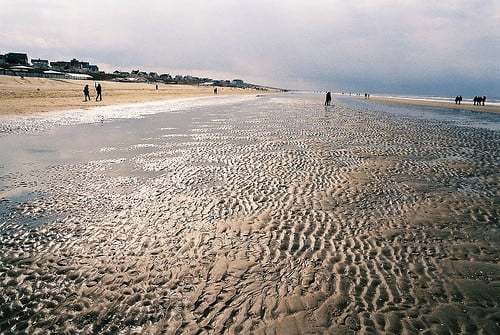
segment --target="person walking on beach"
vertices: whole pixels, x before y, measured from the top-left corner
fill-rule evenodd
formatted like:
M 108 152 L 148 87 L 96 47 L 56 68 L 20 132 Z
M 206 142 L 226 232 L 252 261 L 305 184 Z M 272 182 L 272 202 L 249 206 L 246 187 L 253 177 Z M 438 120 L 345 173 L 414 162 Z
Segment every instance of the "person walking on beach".
M 326 95 L 325 106 L 329 106 L 331 102 L 331 92 L 327 92 Z
M 102 101 L 102 88 L 100 84 L 100 83 L 95 86 L 97 95 L 96 97 L 96 101 Z
M 487 96 L 483 96 L 482 99 L 482 105 L 484 106 L 485 105 L 486 97 Z
M 85 86 L 83 90 L 84 94 L 85 101 L 84 99 L 85 103 L 86 102 L 88 98 L 88 102 L 89 101 L 91 100 L 89 92 L 89 86 L 88 84 L 86 85 Z
M 217 87 L 215 87 L 213 91 L 214 95 L 217 95 L 218 93 Z

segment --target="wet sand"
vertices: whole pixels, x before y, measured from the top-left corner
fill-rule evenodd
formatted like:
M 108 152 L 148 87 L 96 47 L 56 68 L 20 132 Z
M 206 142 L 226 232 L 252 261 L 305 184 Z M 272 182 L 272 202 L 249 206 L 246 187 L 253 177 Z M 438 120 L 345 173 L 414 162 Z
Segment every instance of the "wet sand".
M 487 100 L 485 106 L 479 105 L 475 105 L 467 103 L 463 103 L 459 105 L 453 102 L 439 101 L 429 101 L 414 99 L 408 99 L 388 97 L 383 97 L 371 96 L 369 100 L 373 102 L 388 103 L 392 104 L 407 105 L 417 106 L 434 107 L 453 109 L 458 109 L 474 111 L 483 112 L 487 112 L 491 113 L 500 114 L 500 106 L 493 105 L 489 105 Z
M 144 119 L 77 127 L 35 138 L 11 139 L 35 152 L 37 142 L 44 141 L 44 164 L 20 164 L 24 170 L 0 171 L 0 202 L 7 210 L 0 218 L 0 332 L 26 333 L 235 334 L 446 334 L 467 333 L 498 334 L 500 329 L 499 198 L 500 132 L 354 108 L 335 101 L 335 106 L 323 109 L 322 100 L 263 97 L 249 102 L 153 116 Z M 46 162 L 52 150 L 59 156 L 81 155 L 66 163 Z M 82 144 L 80 139 L 92 136 L 97 144 Z
M 96 92 L 94 86 L 95 81 L 81 80 L 51 79 L 26 77 L 23 79 L 13 76 L 0 75 L 0 115 L 24 115 L 42 113 L 61 110 L 77 110 L 86 109 L 98 106 L 104 106 L 173 99 L 209 96 L 213 95 L 213 87 L 208 87 L 184 85 L 169 85 L 159 83 L 157 91 L 154 83 L 130 83 L 106 81 L 101 81 L 103 100 L 95 102 Z M 254 94 L 263 92 L 250 89 L 226 88 L 218 88 L 218 95 Z M 85 84 L 89 84 L 91 100 L 84 102 L 83 89 Z

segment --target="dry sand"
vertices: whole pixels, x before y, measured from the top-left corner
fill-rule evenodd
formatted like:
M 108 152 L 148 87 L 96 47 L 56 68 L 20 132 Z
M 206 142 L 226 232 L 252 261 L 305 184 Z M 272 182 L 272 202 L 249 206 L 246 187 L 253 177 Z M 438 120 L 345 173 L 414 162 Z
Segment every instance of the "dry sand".
M 378 102 L 396 104 L 405 105 L 424 106 L 445 108 L 454 109 L 461 109 L 465 110 L 486 112 L 500 114 L 500 106 L 489 105 L 487 100 L 485 106 L 482 106 L 465 103 L 458 105 L 453 102 L 437 101 L 429 101 L 414 99 L 399 98 L 387 97 L 383 97 L 371 96 L 369 101 Z
M 95 131 L 113 139 L 107 146 L 94 148 L 92 159 L 76 164 L 31 165 L 28 173 L 17 172 L 2 176 L 3 193 L 13 192 L 25 186 L 44 195 L 16 206 L 1 225 L 0 287 L 0 331 L 7 333 L 201 334 L 498 334 L 500 329 L 499 202 L 498 180 L 500 139 L 497 132 L 349 108 L 338 104 L 325 110 L 318 102 L 267 97 L 246 104 L 244 113 L 241 105 L 173 115 L 162 113 L 152 123 L 160 125 L 154 132 L 149 129 L 136 140 L 119 135 L 127 129 L 95 125 Z M 28 227 L 33 221 L 40 225 L 36 230 Z
M 184 85 L 174 85 L 158 84 L 159 90 L 155 89 L 155 84 L 141 83 L 128 83 L 105 81 L 101 81 L 103 100 L 98 102 L 95 101 L 96 94 L 93 81 L 37 78 L 26 77 L 22 80 L 20 77 L 0 75 L 0 115 L 25 114 L 32 114 L 60 110 L 83 109 L 100 106 L 123 104 L 171 99 L 207 96 L 213 95 L 213 87 L 207 87 Z M 227 88 L 218 88 L 218 95 L 251 94 L 255 94 L 260 91 L 249 89 Z M 84 102 L 83 88 L 87 83 L 90 88 L 91 101 Z

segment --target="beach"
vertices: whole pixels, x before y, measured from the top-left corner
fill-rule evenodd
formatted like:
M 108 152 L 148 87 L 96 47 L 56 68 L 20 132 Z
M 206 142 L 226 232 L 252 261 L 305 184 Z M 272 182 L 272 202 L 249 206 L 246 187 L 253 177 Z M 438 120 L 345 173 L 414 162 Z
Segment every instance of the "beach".
M 213 87 L 207 86 L 201 86 L 166 84 L 158 83 L 158 90 L 156 90 L 156 83 L 132 82 L 96 81 L 65 79 L 55 79 L 28 77 L 23 78 L 15 76 L 0 75 L 0 115 L 28 115 L 67 110 L 84 110 L 99 106 L 108 106 L 156 101 L 210 96 L 213 95 Z M 478 106 L 466 103 L 458 105 L 452 102 L 436 101 L 420 99 L 375 96 L 371 96 L 370 101 L 385 104 L 407 105 L 427 107 L 435 107 L 485 112 L 500 114 L 500 106 L 492 105 Z M 265 91 L 252 89 L 243 89 L 231 87 L 218 87 L 218 95 L 247 95 L 267 93 L 275 93 L 279 90 L 269 90 Z M 94 85 L 99 82 L 103 87 L 103 101 L 95 101 L 96 93 Z M 83 87 L 89 85 L 91 100 L 84 102 Z
M 333 106 L 323 107 L 323 94 L 274 94 L 263 96 L 205 97 L 188 106 L 173 107 L 174 101 L 156 102 L 154 114 L 144 115 L 152 106 L 147 104 L 131 106 L 142 117 L 111 119 L 112 107 L 100 112 L 101 120 L 67 124 L 45 112 L 43 118 L 21 119 L 19 127 L 5 127 L 0 140 L 0 333 L 187 334 L 498 334 L 500 330 L 500 237 L 499 222 L 500 120 L 497 114 L 463 112 L 460 117 L 429 107 L 424 115 L 410 106 L 371 108 L 357 105 L 359 99 L 333 98 Z M 107 82 L 102 93 L 106 100 Z
M 54 111 L 77 109 L 87 109 L 98 106 L 106 106 L 141 102 L 198 97 L 213 95 L 213 87 L 167 84 L 158 83 L 158 91 L 155 83 L 124 82 L 101 81 L 97 82 L 86 80 L 54 79 L 29 77 L 21 78 L 22 77 L 0 75 L 0 115 L 24 115 L 44 113 Z M 225 87 L 218 87 L 218 95 L 233 95 L 262 93 L 262 91 Z M 100 83 L 102 87 L 103 101 L 95 101 L 96 96 L 95 83 Z M 89 85 L 91 100 L 85 103 L 83 91 L 85 85 Z
M 386 103 L 393 104 L 406 105 L 428 107 L 435 107 L 451 109 L 469 110 L 470 111 L 484 112 L 500 114 L 500 106 L 496 105 L 489 105 L 487 100 L 484 106 L 482 105 L 475 105 L 471 103 L 466 103 L 456 104 L 453 102 L 440 101 L 436 101 L 421 99 L 404 98 L 390 97 L 374 96 L 370 96 L 370 100 L 374 102 Z

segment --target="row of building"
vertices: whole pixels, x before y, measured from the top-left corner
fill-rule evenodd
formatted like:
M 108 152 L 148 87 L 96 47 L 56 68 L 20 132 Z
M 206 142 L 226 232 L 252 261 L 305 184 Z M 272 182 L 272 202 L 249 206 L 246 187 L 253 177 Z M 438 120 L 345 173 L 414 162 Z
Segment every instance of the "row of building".
M 148 72 L 137 70 L 133 70 L 130 72 L 116 70 L 112 74 L 122 81 L 134 81 L 138 80 L 151 81 L 160 81 L 166 83 L 179 83 L 195 85 L 217 86 L 236 87 L 244 88 L 247 84 L 242 79 L 225 80 L 216 80 L 209 78 L 205 78 L 188 75 L 177 75 L 173 76 L 169 74 L 159 74 L 155 72 Z
M 159 74 L 155 72 L 148 72 L 137 70 L 133 70 L 130 72 L 121 71 L 117 70 L 112 73 L 108 73 L 100 72 L 98 65 L 93 65 L 88 62 L 79 61 L 75 58 L 69 61 L 57 61 L 51 62 L 45 59 L 32 59 L 29 62 L 27 53 L 16 53 L 12 52 L 0 56 L 0 74 L 25 76 L 36 77 L 61 78 L 88 79 L 126 81 L 163 82 L 163 83 L 196 85 L 229 87 L 250 88 L 261 88 L 260 86 L 249 84 L 240 79 L 226 80 L 216 80 L 209 78 L 202 78 L 189 75 L 184 76 L 180 75 L 172 76 L 169 74 Z
M 96 73 L 100 71 L 97 65 L 93 65 L 88 62 L 83 62 L 76 59 L 75 58 L 70 61 L 61 61 L 49 62 L 49 60 L 43 59 L 31 59 L 31 62 L 28 61 L 28 57 L 26 53 L 8 53 L 4 55 L 0 55 L 0 66 L 4 67 L 17 66 L 21 66 L 30 67 L 34 69 L 47 70 L 51 69 L 56 71 L 77 72 L 83 72 Z

